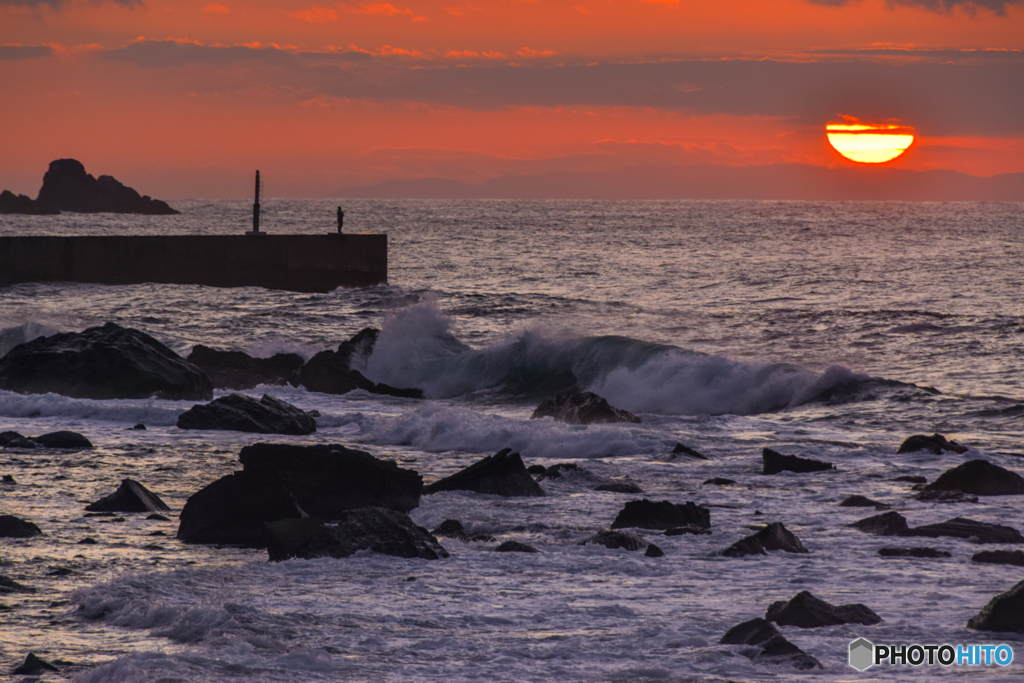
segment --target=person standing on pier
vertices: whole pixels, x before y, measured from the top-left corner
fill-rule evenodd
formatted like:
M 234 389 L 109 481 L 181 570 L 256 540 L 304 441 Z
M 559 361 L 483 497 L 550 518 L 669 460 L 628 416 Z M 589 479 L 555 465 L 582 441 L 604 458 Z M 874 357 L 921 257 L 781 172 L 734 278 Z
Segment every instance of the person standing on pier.
M 342 232 L 344 216 L 344 212 L 340 206 L 338 206 L 337 209 L 338 233 L 341 234 Z

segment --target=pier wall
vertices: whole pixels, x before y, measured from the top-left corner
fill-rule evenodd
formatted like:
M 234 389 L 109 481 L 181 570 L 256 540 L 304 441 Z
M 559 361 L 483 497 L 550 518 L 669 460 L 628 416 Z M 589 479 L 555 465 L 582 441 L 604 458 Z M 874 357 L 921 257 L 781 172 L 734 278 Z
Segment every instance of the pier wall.
M 327 292 L 339 287 L 356 287 L 387 283 L 387 234 L 261 235 L 74 236 L 0 236 L 0 284 L 59 281 L 117 284 L 159 283 L 190 284 L 224 287 L 254 286 L 301 292 Z

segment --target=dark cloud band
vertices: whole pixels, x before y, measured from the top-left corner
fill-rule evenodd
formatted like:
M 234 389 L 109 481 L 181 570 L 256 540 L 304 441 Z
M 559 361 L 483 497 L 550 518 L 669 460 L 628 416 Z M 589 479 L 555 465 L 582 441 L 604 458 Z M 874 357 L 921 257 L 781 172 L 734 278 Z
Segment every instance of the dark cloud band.
M 56 52 L 53 48 L 45 45 L 37 46 L 0 45 L 0 61 L 10 61 L 50 57 Z
M 1024 4 L 1024 0 L 886 0 L 890 6 L 901 6 L 920 7 L 937 13 L 948 13 L 958 8 L 974 13 L 979 9 L 987 9 L 1000 16 L 1004 16 L 1008 6 Z M 808 0 L 813 4 L 840 7 L 859 0 Z

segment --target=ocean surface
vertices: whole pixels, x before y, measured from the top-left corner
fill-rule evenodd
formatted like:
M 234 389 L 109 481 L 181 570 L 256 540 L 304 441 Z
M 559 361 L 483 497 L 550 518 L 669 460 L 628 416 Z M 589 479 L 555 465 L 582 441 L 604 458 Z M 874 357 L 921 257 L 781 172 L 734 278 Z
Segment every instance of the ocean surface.
M 0 450 L 0 472 L 18 483 L 0 485 L 0 511 L 36 522 L 46 535 L 0 541 L 0 573 L 38 591 L 0 595 L 0 679 L 32 651 L 62 669 L 42 680 L 109 681 L 545 681 L 894 680 L 975 675 L 972 680 L 1006 680 L 1024 667 L 1024 636 L 969 631 L 967 619 L 1022 578 L 1020 568 L 970 562 L 981 546 L 961 539 L 878 538 L 847 527 L 875 510 L 837 506 L 855 493 L 889 504 L 915 526 L 960 516 L 1024 529 L 1021 496 L 982 497 L 977 504 L 920 502 L 901 474 L 928 478 L 975 457 L 1024 473 L 1024 209 L 1023 204 L 345 200 L 346 231 L 389 234 L 389 285 L 319 294 L 193 286 L 42 283 L 0 287 L 0 355 L 27 338 L 114 322 L 150 333 L 184 356 L 198 343 L 265 357 L 284 350 L 310 357 L 371 325 L 384 331 L 363 372 L 375 381 L 424 389 L 425 401 L 358 393 L 336 396 L 279 386 L 254 388 L 321 415 L 315 435 L 295 437 L 178 430 L 175 420 L 193 403 L 161 400 L 86 400 L 0 391 L 0 429 L 31 435 L 66 429 L 84 433 L 97 448 L 82 452 Z M 346 444 L 419 471 L 427 484 L 507 447 L 531 464 L 577 463 L 583 470 L 543 484 L 547 497 L 520 499 L 451 491 L 424 497 L 410 516 L 429 530 L 450 517 L 495 542 L 441 541 L 452 557 L 431 562 L 364 553 L 348 558 L 268 563 L 265 551 L 183 545 L 175 539 L 177 513 L 192 493 L 235 469 L 240 448 L 258 441 Z M 744 656 L 742 647 L 717 644 L 726 630 L 805 590 L 833 604 L 863 603 L 883 617 L 881 624 L 779 629 L 825 668 L 811 673 Z M 232 234 L 248 229 L 249 202 L 173 201 L 181 216 L 0 216 L 0 234 Z M 609 525 L 626 501 L 642 498 L 711 506 L 712 535 L 670 537 L 640 532 L 666 552 L 660 559 L 576 542 Z M 1008 668 L 875 667 L 862 674 L 847 666 L 848 644 L 860 636 L 876 642 L 1011 644 L 1018 656 Z M 642 418 L 641 424 L 571 426 L 530 416 L 538 402 L 575 382 Z M 85 517 L 84 506 L 113 491 L 124 476 L 140 480 L 174 509 L 171 522 Z M 269 200 L 264 203 L 263 229 L 277 233 L 332 232 L 336 200 Z M 782 521 L 811 552 L 734 558 L 717 554 L 761 524 Z M 760 474 L 764 448 L 835 463 L 837 470 L 811 474 Z M 895 453 L 906 437 L 937 432 L 970 447 L 964 454 Z M 876 551 L 891 545 L 935 547 L 952 553 L 947 559 L 885 559 Z M 644 496 L 592 491 L 606 480 L 637 483 Z M 496 553 L 503 540 L 529 542 L 540 554 Z M 677 442 L 709 455 L 708 461 L 668 456 Z M 734 479 L 730 487 L 705 484 L 712 476 Z

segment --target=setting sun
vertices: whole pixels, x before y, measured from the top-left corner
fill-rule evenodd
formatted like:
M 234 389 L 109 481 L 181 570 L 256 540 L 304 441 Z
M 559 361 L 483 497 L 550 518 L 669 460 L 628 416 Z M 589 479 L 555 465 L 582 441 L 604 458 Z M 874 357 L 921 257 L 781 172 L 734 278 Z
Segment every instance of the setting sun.
M 849 118 L 845 123 L 827 124 L 827 136 L 830 144 L 844 157 L 859 163 L 877 164 L 892 160 L 903 154 L 914 141 L 913 128 L 898 124 L 889 123 L 877 124 L 863 123 Z

